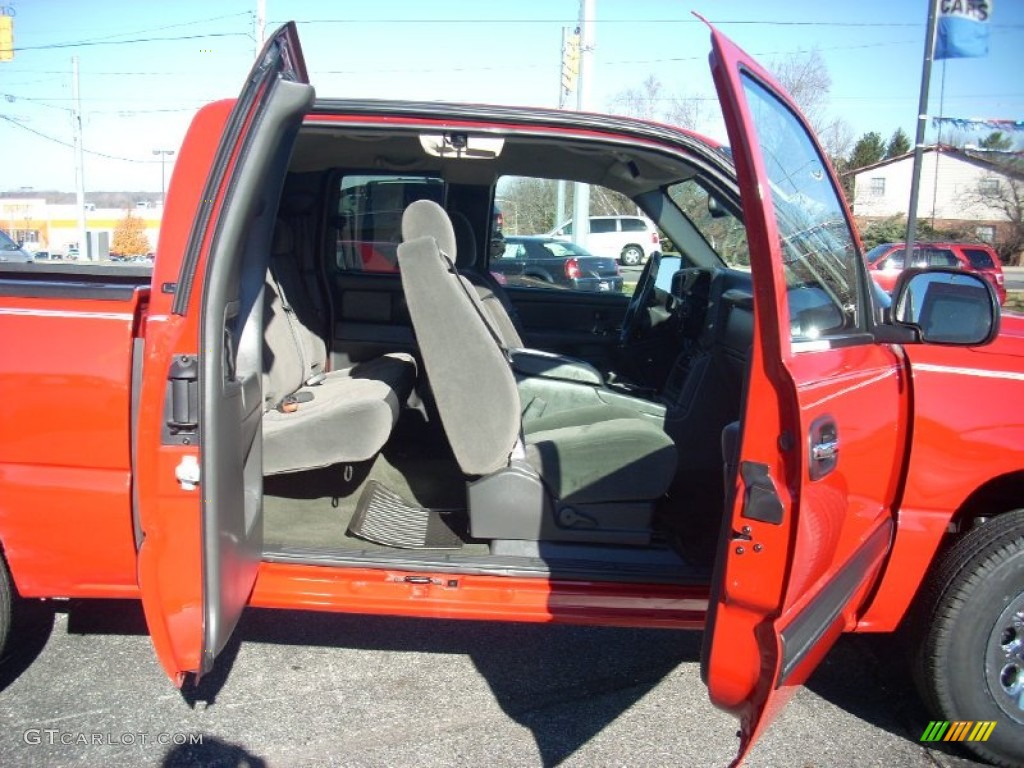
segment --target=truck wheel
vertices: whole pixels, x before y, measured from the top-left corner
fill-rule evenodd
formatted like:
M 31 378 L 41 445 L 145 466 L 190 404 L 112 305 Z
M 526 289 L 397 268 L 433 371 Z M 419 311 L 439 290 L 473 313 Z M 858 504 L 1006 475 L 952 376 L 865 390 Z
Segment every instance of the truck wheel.
M 0 554 L 0 661 L 2 659 L 11 624 L 14 595 L 8 570 L 2 554 Z
M 914 669 L 917 686 L 935 717 L 950 721 L 996 722 L 986 741 L 964 740 L 959 744 L 982 758 L 1001 766 L 1024 765 L 1024 509 L 1000 515 L 970 531 L 947 551 L 933 573 L 918 610 L 908 617 L 917 640 Z M 973 725 L 966 738 L 976 736 Z
M 620 261 L 623 266 L 634 266 L 638 265 L 642 262 L 644 254 L 642 249 L 636 245 L 627 245 L 620 254 Z

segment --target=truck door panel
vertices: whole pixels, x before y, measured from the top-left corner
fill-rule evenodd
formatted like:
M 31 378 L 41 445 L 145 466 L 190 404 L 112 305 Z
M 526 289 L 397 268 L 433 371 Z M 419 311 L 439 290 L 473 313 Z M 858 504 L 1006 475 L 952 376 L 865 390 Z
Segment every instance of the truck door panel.
M 279 202 L 295 136 L 313 99 L 293 24 L 287 24 L 268 41 L 230 113 L 199 114 L 187 137 L 180 168 L 197 175 L 202 169 L 188 162 L 190 141 L 207 158 L 209 141 L 219 146 L 205 169 L 206 180 L 181 258 L 177 282 L 160 286 L 173 296 L 168 313 L 152 315 L 140 410 L 140 439 L 143 449 L 160 446 L 150 461 L 140 463 L 142 545 L 139 554 L 139 578 L 145 612 L 158 656 L 169 676 L 180 685 L 186 674 L 205 675 L 229 638 L 252 589 L 262 550 L 262 403 L 263 295 Z M 181 212 L 167 210 L 172 223 L 157 250 L 162 256 L 181 243 Z M 183 178 L 177 169 L 171 185 L 168 209 L 177 200 L 189 201 L 188 193 L 175 195 L 177 183 L 195 186 L 195 178 Z M 168 399 L 177 417 L 169 430 L 166 419 Z M 187 389 L 188 408 L 179 400 Z
M 768 75 L 717 31 L 712 30 L 713 73 L 725 116 L 739 181 L 753 277 L 755 330 L 742 422 L 738 465 L 720 542 L 701 669 L 713 702 L 740 717 L 740 761 L 799 683 L 803 682 L 843 630 L 850 629 L 889 552 L 895 524 L 892 512 L 906 457 L 908 403 L 905 361 L 895 347 L 876 343 L 870 333 L 871 307 L 863 262 L 837 182 L 795 106 L 776 89 Z

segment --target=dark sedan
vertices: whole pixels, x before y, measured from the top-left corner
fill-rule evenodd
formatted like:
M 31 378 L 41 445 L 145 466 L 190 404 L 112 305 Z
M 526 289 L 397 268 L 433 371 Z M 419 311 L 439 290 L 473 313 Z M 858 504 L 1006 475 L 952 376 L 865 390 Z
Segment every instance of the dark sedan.
M 492 272 L 505 277 L 508 285 L 533 286 L 558 286 L 583 291 L 608 292 L 618 292 L 622 290 L 623 281 L 617 261 L 612 258 L 594 256 L 578 245 L 546 236 L 515 236 L 507 235 L 504 239 L 504 250 L 500 255 L 491 259 L 490 268 Z

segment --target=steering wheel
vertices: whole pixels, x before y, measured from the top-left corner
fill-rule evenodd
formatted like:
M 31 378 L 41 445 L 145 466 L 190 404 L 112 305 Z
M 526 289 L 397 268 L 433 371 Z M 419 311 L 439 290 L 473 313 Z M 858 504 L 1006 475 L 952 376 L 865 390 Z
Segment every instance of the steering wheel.
M 650 304 L 656 282 L 661 255 L 656 253 L 651 255 L 642 272 L 636 288 L 624 314 L 620 334 L 620 344 L 625 345 L 635 338 L 639 330 L 642 313 Z

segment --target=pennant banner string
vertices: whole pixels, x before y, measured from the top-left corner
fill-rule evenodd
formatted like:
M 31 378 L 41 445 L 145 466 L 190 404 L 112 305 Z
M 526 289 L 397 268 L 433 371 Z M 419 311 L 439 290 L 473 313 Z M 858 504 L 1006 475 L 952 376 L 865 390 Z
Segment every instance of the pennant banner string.
M 932 117 L 932 124 L 934 128 L 953 127 L 961 130 L 974 131 L 984 129 L 1003 131 L 1024 131 L 1024 120 L 969 118 L 937 117 Z

